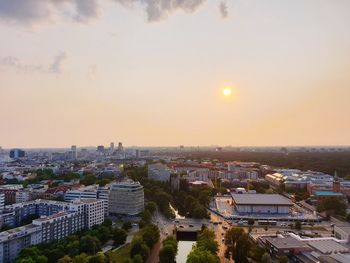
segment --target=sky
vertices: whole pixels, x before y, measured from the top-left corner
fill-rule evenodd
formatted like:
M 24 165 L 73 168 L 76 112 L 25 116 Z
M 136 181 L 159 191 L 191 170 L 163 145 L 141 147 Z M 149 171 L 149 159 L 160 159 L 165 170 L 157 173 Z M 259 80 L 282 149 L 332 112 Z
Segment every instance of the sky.
M 59 147 L 99 145 L 122 141 L 125 145 L 152 146 L 186 146 L 225 145 L 239 146 L 350 145 L 350 29 L 350 0 L 221 0 L 0 0 L 0 146 L 7 148 L 16 147 Z M 225 97 L 221 92 L 226 86 L 232 89 L 232 96 Z

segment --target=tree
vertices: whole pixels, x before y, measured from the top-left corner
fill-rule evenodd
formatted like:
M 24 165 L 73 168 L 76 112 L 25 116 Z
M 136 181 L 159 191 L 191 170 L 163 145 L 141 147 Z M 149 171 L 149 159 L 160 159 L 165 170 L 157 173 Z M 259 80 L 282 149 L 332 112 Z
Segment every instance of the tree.
M 148 225 L 141 230 L 142 236 L 144 241 L 149 248 L 151 248 L 159 241 L 160 237 L 160 233 L 158 227 L 155 225 L 152 224 Z
M 30 257 L 26 258 L 23 258 L 16 261 L 16 263 L 37 263 Z
M 177 242 L 175 238 L 173 237 L 167 237 L 163 242 L 163 246 L 159 253 L 160 263 L 174 263 L 176 258 L 177 250 Z
M 49 250 L 47 254 L 48 262 L 51 263 L 55 263 L 61 258 L 65 256 L 65 254 L 63 250 L 59 248 L 55 248 L 50 250 Z
M 137 255 L 141 255 L 144 260 L 146 260 L 150 252 L 150 250 L 148 246 L 145 243 L 142 238 L 142 236 L 135 236 L 131 244 L 130 255 L 131 259 L 132 258 Z
M 111 235 L 110 228 L 106 226 L 102 225 L 100 226 L 98 226 L 97 233 L 96 237 L 100 240 L 102 244 L 106 243 L 111 237 Z
M 251 244 L 249 240 L 248 235 L 244 233 L 238 239 L 236 243 L 235 249 L 233 254 L 234 256 L 234 261 L 237 262 L 244 263 L 248 263 L 248 257 L 251 246 Z
M 199 235 L 198 239 L 197 246 L 203 250 L 205 250 L 209 251 L 213 254 L 216 254 L 218 250 L 218 244 L 216 240 L 215 239 L 215 234 L 213 230 L 208 229 L 204 229 Z
M 111 227 L 113 223 L 111 219 L 107 218 L 106 217 L 102 225 L 109 227 Z
M 338 215 L 345 216 L 347 207 L 343 200 L 338 197 L 330 196 L 332 197 L 327 197 L 322 199 L 321 202 L 317 208 L 317 211 L 320 212 L 325 212 L 330 215 Z
M 159 253 L 159 255 L 160 263 L 173 263 L 175 262 L 176 252 L 174 249 L 174 247 L 170 245 L 166 245 L 164 246 L 163 246 Z
M 302 229 L 302 225 L 300 221 L 295 221 L 294 228 L 297 230 L 301 230 Z
M 98 183 L 100 187 L 102 187 L 110 183 L 111 182 L 110 179 L 106 178 L 104 178 L 100 180 L 99 179 Z
M 142 215 L 142 220 L 146 222 L 146 223 L 150 223 L 152 218 L 152 217 L 151 213 L 147 210 L 145 210 L 143 211 L 141 217 Z
M 105 255 L 103 253 L 99 253 L 95 255 L 91 257 L 90 256 L 89 263 L 105 263 L 106 259 Z
M 255 224 L 255 220 L 251 218 L 249 219 L 248 220 L 248 224 L 249 226 L 253 226 Z
M 83 177 L 84 178 L 80 180 L 80 183 L 86 186 L 91 185 L 96 183 L 97 179 L 93 174 L 87 174 Z
M 132 227 L 132 223 L 129 221 L 125 222 L 124 222 L 122 226 L 122 230 L 123 228 L 127 233 Z
M 262 256 L 261 259 L 261 263 L 271 263 L 272 261 L 271 257 L 270 256 L 266 251 Z
M 74 256 L 78 254 L 79 254 L 80 248 L 80 244 L 79 240 L 73 240 L 75 241 L 71 241 L 67 243 L 66 247 L 66 251 L 70 256 Z
M 151 201 L 150 201 L 146 203 L 145 208 L 147 210 L 152 214 L 156 211 L 157 206 L 155 202 Z
M 135 255 L 132 259 L 132 263 L 143 263 L 144 261 L 141 255 Z
M 127 236 L 127 234 L 125 230 L 124 229 L 116 228 L 113 231 L 113 237 L 114 245 L 119 246 L 125 243 Z
M 72 262 L 72 258 L 67 255 L 64 256 L 64 257 L 58 260 L 58 263 L 71 263 Z
M 286 256 L 280 256 L 282 257 L 278 257 L 278 263 L 288 263 L 289 261 L 288 257 Z
M 90 235 L 86 235 L 81 238 L 80 244 L 80 248 L 81 252 L 83 252 L 92 255 L 96 254 L 101 248 L 101 244 L 99 240 L 97 238 Z
M 225 244 L 228 246 L 234 246 L 236 243 L 238 239 L 244 232 L 243 228 L 233 227 L 226 232 L 225 237 Z
M 188 255 L 186 263 L 204 263 L 202 262 L 209 263 L 219 263 L 220 261 L 218 257 L 208 251 L 204 251 L 200 249 L 196 248 L 195 248 Z
M 88 263 L 89 259 L 87 254 L 83 253 L 82 253 L 78 255 L 73 258 L 73 263 Z
M 250 257 L 257 262 L 260 262 L 262 257 L 266 252 L 266 249 L 254 243 L 252 243 L 252 246 L 250 250 Z

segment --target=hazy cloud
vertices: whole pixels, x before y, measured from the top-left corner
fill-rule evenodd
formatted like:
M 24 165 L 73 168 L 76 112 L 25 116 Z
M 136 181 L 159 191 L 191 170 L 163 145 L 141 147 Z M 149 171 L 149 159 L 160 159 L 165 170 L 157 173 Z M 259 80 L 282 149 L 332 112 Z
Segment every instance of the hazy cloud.
M 7 56 L 7 57 L 0 58 L 0 65 L 6 67 L 12 68 L 22 72 L 35 71 L 42 71 L 45 69 L 40 65 L 36 65 L 26 64 L 16 57 L 11 56 Z
M 228 10 L 227 3 L 223 1 L 221 1 L 219 7 L 220 13 L 222 18 L 227 18 L 228 16 Z
M 103 0 L 0 0 L 0 20 L 1 20 L 11 23 L 23 24 L 28 26 L 36 25 L 42 23 L 47 23 L 54 22 L 60 19 L 69 19 L 84 23 L 96 18 L 101 14 Z M 137 4 L 144 7 L 148 21 L 158 21 L 172 14 L 177 10 L 181 10 L 187 13 L 191 13 L 198 9 L 207 0 L 108 0 L 120 4 L 125 7 L 131 7 Z M 220 4 L 220 10 L 222 9 Z
M 65 52 L 61 52 L 56 56 L 55 57 L 53 62 L 49 68 L 49 71 L 53 73 L 61 73 L 63 65 L 64 60 L 66 60 L 67 56 Z
M 99 16 L 100 12 L 100 8 L 99 3 L 97 0 L 76 0 L 76 7 L 77 13 L 76 18 L 78 21 L 85 22 L 91 19 L 91 18 L 95 18 Z
M 153 21 L 158 21 L 166 17 L 176 11 L 181 10 L 185 12 L 190 13 L 194 12 L 198 7 L 207 0 L 113 0 L 125 6 L 132 6 L 135 2 L 145 6 L 145 10 L 147 14 L 148 21 L 152 22 Z
M 20 60 L 19 58 L 11 56 L 4 57 L 0 58 L 0 66 L 14 69 L 19 72 L 34 72 L 53 73 L 58 74 L 62 72 L 63 68 L 63 63 L 67 56 L 65 52 L 61 52 L 56 56 L 54 58 L 53 63 L 49 66 L 38 65 L 26 63 Z
M 60 18 L 68 18 L 82 22 L 86 22 L 99 16 L 99 0 L 0 0 L 0 19 L 10 23 L 18 23 L 28 25 L 32 25 L 44 22 L 52 22 Z

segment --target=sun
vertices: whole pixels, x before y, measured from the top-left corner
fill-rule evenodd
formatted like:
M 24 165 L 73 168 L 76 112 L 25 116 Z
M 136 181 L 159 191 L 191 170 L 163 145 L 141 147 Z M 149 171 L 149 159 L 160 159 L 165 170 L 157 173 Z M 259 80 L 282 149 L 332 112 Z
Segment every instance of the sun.
M 232 89 L 227 87 L 228 88 L 224 88 L 222 92 L 224 96 L 228 97 L 229 96 L 232 94 Z

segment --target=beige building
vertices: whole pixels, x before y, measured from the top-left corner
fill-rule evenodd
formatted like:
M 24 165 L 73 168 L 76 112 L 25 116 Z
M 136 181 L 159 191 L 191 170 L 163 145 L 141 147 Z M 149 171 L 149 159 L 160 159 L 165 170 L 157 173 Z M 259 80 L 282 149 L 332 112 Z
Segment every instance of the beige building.
M 109 215 L 113 216 L 116 215 L 138 215 L 143 211 L 144 207 L 144 191 L 143 186 L 138 182 L 136 182 L 129 180 L 128 181 L 118 182 L 115 183 L 111 186 L 109 196 Z

